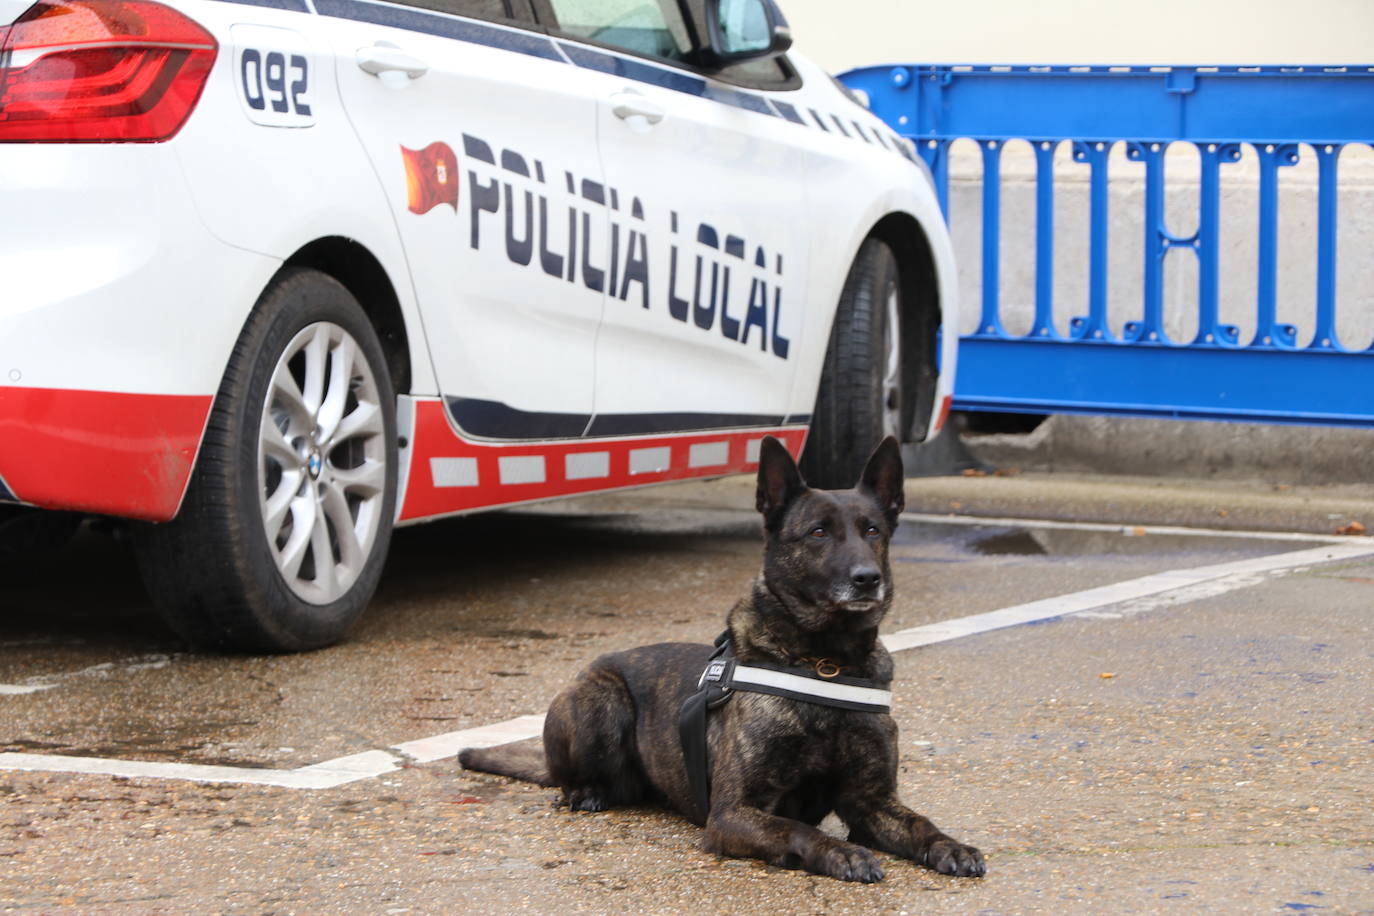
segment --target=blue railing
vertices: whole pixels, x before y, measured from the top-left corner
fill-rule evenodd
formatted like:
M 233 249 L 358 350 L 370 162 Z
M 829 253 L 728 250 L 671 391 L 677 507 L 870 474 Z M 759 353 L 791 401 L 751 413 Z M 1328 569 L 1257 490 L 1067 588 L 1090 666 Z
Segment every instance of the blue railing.
M 844 83 L 867 94 L 873 111 L 914 143 L 931 168 L 948 218 L 951 144 L 963 140 L 975 142 L 981 155 L 981 298 L 978 328 L 961 339 L 955 408 L 1040 413 L 1082 413 L 1341 425 L 1374 425 L 1374 344 L 1349 346 L 1339 338 L 1337 304 L 1338 166 L 1343 148 L 1374 143 L 1374 67 L 974 67 L 906 65 L 857 69 L 841 76 Z M 1113 322 L 1109 313 L 1109 156 L 1122 143 L 1129 161 L 1143 165 L 1143 276 L 1133 320 Z M 1254 150 L 1257 205 L 1253 307 L 1240 328 L 1223 320 L 1219 302 L 1222 246 L 1236 244 L 1237 227 L 1222 220 L 1222 171 L 1248 147 Z M 1067 144 L 1074 162 L 1087 166 L 1088 234 L 1084 314 L 1055 322 L 1055 200 L 1056 152 Z M 1020 301 L 1001 302 L 1002 158 L 1008 141 L 1026 141 L 1034 157 L 1034 288 L 1004 291 Z M 1315 229 L 1293 227 L 1315 252 L 1315 286 L 1300 305 L 1280 299 L 1279 172 L 1310 156 L 1316 163 Z M 1188 235 L 1173 234 L 1166 223 L 1165 157 L 1172 143 L 1196 148 L 1197 229 Z M 1174 340 L 1166 328 L 1165 260 L 1180 250 L 1196 260 L 1195 310 L 1186 335 Z M 1374 289 L 1342 290 L 1342 303 L 1374 316 Z M 1004 305 L 1029 315 L 1028 333 L 1008 333 Z M 1370 250 L 1348 250 L 1342 257 L 1374 259 Z M 1302 313 L 1301 328 L 1279 318 Z

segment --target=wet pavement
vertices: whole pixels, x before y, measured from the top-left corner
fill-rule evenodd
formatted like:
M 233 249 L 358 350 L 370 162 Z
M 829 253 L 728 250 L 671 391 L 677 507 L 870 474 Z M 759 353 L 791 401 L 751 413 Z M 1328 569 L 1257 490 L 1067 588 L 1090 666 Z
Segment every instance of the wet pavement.
M 950 833 L 987 853 L 987 879 L 949 879 L 885 857 L 885 882 L 862 887 L 700 852 L 698 830 L 676 816 L 649 808 L 576 815 L 555 807 L 553 791 L 459 770 L 451 757 L 320 790 L 27 771 L 0 767 L 0 911 L 283 913 L 589 912 L 726 913 L 1374 912 L 1374 718 L 1374 553 L 1331 562 L 1234 574 L 1193 586 L 897 653 L 894 711 L 901 729 L 901 794 Z M 310 655 L 258 657 L 191 655 L 153 617 L 125 547 L 89 529 L 59 553 L 0 558 L 0 752 L 288 770 L 537 712 L 586 661 L 603 651 L 663 640 L 709 641 L 757 569 L 761 543 L 747 479 L 581 500 L 400 530 L 377 600 L 347 644 Z M 1098 512 L 1104 527 L 1045 527 L 972 519 L 908 518 L 893 545 L 896 598 L 887 633 L 1184 569 L 1280 556 L 1324 541 L 1158 533 L 1135 524 L 1159 517 Z M 995 514 L 1009 509 L 982 495 L 940 493 Z

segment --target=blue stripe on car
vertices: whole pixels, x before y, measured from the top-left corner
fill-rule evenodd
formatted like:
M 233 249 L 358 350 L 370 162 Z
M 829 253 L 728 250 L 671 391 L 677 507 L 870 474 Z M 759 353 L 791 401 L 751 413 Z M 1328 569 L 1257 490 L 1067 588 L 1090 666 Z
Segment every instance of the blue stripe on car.
M 771 117 L 778 117 L 764 99 L 754 95 L 716 86 L 708 86 L 705 94 L 708 99 L 748 110 Z
M 774 99 L 769 101 L 774 109 L 785 119 L 799 125 L 807 126 L 805 121 L 800 115 L 795 107 L 789 103 Z
M 706 90 L 706 81 L 699 77 L 678 71 L 659 68 L 639 61 L 610 54 L 586 46 L 560 41 L 559 46 L 573 64 L 585 68 L 691 95 L 702 96 Z
M 321 15 L 360 21 L 438 36 L 533 56 L 562 63 L 563 59 L 550 39 L 523 31 L 496 27 L 475 21 L 388 4 L 362 2 L 358 0 L 316 0 L 315 7 Z
M 226 0 L 230 2 L 296 12 L 309 13 L 310 11 L 303 0 Z

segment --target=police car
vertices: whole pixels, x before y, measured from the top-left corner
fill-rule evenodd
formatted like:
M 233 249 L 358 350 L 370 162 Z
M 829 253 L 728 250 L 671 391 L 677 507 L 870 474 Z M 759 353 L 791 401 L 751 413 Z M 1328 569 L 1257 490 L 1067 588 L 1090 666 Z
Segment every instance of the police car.
M 920 157 L 824 72 L 790 50 L 784 17 L 765 0 L 0 0 L 0 521 L 41 510 L 127 519 L 148 588 L 171 626 L 195 644 L 246 650 L 303 650 L 341 639 L 375 591 L 394 525 L 562 496 L 751 470 L 764 435 L 781 438 L 816 485 L 847 486 L 884 432 L 919 442 L 939 429 L 949 404 L 958 325 L 950 244 Z

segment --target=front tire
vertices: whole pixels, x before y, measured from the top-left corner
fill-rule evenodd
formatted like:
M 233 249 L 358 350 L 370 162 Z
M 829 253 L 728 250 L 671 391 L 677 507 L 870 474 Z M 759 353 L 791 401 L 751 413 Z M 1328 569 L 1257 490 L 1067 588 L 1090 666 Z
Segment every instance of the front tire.
M 387 553 L 395 511 L 396 473 L 395 397 L 380 342 L 364 311 L 345 287 L 321 272 L 292 268 L 281 273 L 263 293 L 235 346 L 209 419 L 197 463 L 180 512 L 174 521 L 141 529 L 136 544 L 143 577 L 162 615 L 173 629 L 197 647 L 243 651 L 302 651 L 332 644 L 344 636 L 367 605 L 377 585 Z
M 902 348 L 902 293 L 899 268 L 891 248 L 880 239 L 870 238 L 863 243 L 847 277 L 836 312 L 807 443 L 799 466 L 808 484 L 829 489 L 853 487 L 874 447 L 888 434 L 904 441 L 911 415 Z

